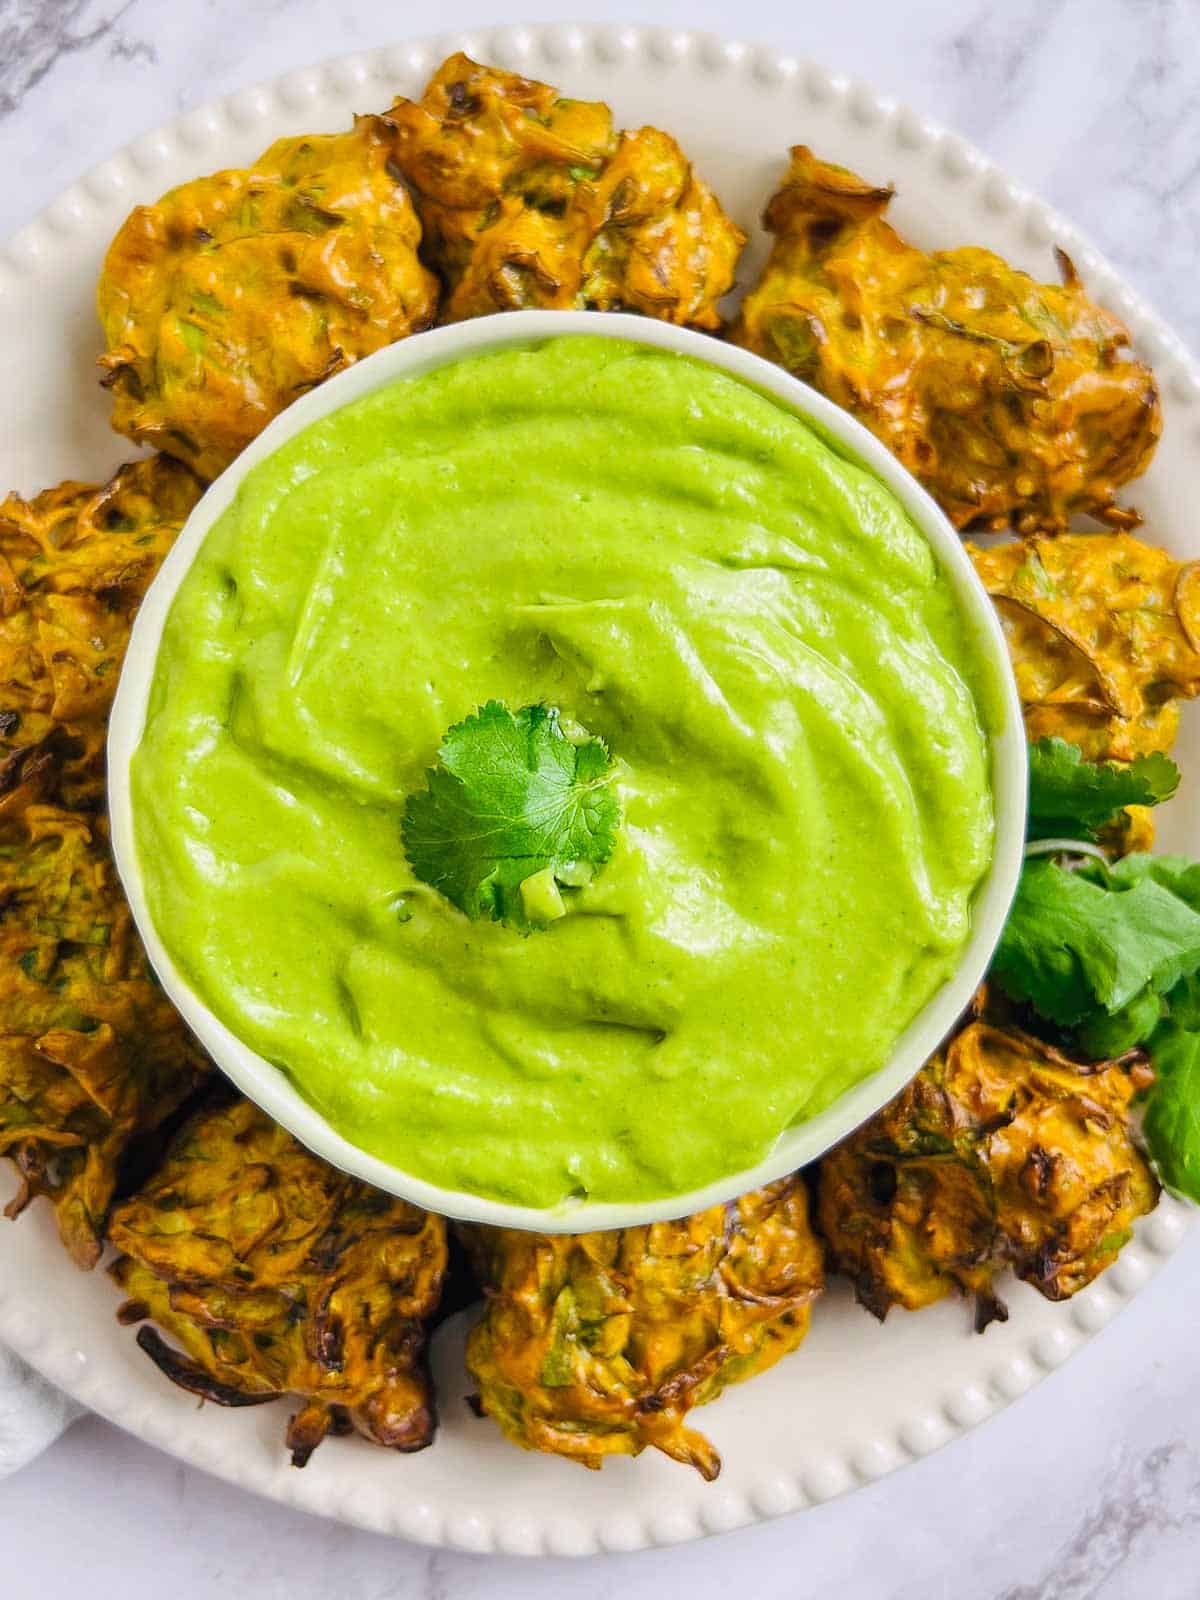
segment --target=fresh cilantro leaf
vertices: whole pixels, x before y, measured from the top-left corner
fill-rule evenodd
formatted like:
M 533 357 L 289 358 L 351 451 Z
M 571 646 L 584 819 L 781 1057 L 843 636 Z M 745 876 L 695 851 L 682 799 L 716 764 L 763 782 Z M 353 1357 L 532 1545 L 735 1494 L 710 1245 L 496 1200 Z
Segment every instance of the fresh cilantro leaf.
M 1107 888 L 1080 873 L 1071 873 L 1046 858 L 1026 862 L 1011 913 L 998 946 L 993 968 L 994 979 L 1012 998 L 1030 1003 L 1042 1016 L 1064 1027 L 1074 1027 L 1099 1011 L 1117 1013 L 1145 990 L 1161 994 L 1200 968 L 1200 914 L 1147 871 L 1126 887 Z
M 1163 1015 L 1165 1003 L 1162 996 L 1148 987 L 1114 1013 L 1098 1011 L 1083 1020 L 1074 1041 L 1086 1057 L 1093 1060 L 1111 1060 L 1145 1043 L 1156 1028 Z
M 1200 912 L 1200 865 L 1178 855 L 1153 855 L 1145 853 L 1133 853 L 1106 867 L 1086 863 L 1079 872 L 1093 881 L 1106 882 L 1120 891 L 1147 880 L 1162 886 L 1194 909 Z
M 1171 1019 L 1185 1029 L 1200 1032 L 1200 976 L 1193 975 L 1183 979 L 1170 992 L 1167 998 Z
M 1123 808 L 1132 805 L 1154 806 L 1172 797 L 1180 781 L 1179 769 L 1162 753 L 1140 756 L 1128 765 L 1085 761 L 1079 748 L 1058 738 L 1043 738 L 1030 748 L 1028 838 L 1094 838 L 1098 830 L 1113 820 Z
M 1172 1019 L 1162 1022 L 1149 1043 L 1155 1075 L 1142 1129 L 1161 1179 L 1170 1187 L 1200 1202 L 1200 1032 L 1190 1031 Z
M 553 884 L 576 885 L 586 882 L 613 854 L 620 817 L 608 749 L 598 737 L 575 743 L 562 728 L 559 711 L 543 705 L 528 706 L 516 713 L 493 700 L 447 732 L 439 749 L 439 764 L 428 772 L 426 789 L 409 797 L 402 825 L 403 840 L 412 870 L 472 919 L 488 916 L 528 932 L 550 920 L 542 911 L 554 905 Z

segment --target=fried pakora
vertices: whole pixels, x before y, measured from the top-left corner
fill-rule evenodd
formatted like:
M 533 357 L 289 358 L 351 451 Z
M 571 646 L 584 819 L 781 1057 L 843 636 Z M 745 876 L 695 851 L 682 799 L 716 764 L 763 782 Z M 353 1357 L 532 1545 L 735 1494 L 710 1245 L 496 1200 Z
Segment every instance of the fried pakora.
M 711 330 L 721 325 L 716 303 L 730 290 L 744 238 L 670 136 L 652 127 L 616 134 L 607 105 L 564 98 L 548 85 L 475 63 L 460 53 L 446 59 L 418 102 L 399 97 L 380 123 L 391 133 L 393 161 L 412 186 L 424 233 L 424 254 L 448 285 L 441 320 L 451 322 L 500 310 L 528 308 L 626 310 Z
M 272 418 L 305 391 L 354 361 L 433 323 L 438 284 L 417 258 L 420 229 L 410 198 L 390 163 L 388 141 L 374 119 L 361 117 L 347 133 L 278 140 L 248 169 L 229 170 L 185 184 L 131 213 L 108 250 L 98 288 L 98 307 L 107 347 L 101 359 L 113 397 L 113 425 L 118 431 L 177 456 L 206 478 L 213 479 Z
M 8 1213 L 15 1216 L 38 1193 L 53 1201 L 64 1244 L 81 1267 L 95 1265 L 119 1171 L 131 1148 L 171 1116 L 205 1073 L 206 1062 L 150 972 L 111 862 L 104 818 L 104 746 L 109 712 L 136 608 L 202 488 L 189 469 L 162 456 L 124 466 L 103 487 L 68 482 L 27 502 L 12 495 L 0 507 L 0 968 L 0 1151 L 15 1161 L 24 1182 Z
M 796 1176 L 679 1221 L 575 1236 L 473 1228 L 466 1234 L 488 1297 L 485 1313 L 468 1338 L 466 1362 L 478 1388 L 479 1405 L 513 1441 L 526 1448 L 558 1454 L 598 1469 L 610 1454 L 636 1455 L 649 1445 L 715 1479 L 721 1460 L 710 1442 L 684 1424 L 689 1409 L 716 1397 L 727 1385 L 759 1373 L 799 1345 L 807 1332 L 812 1303 L 823 1288 L 822 1251 L 809 1225 L 806 1187 Z
M 1123 527 L 1138 518 L 1115 504 L 1117 491 L 1147 468 L 1162 427 L 1154 374 L 1131 354 L 1129 333 L 1119 319 L 1089 300 L 1069 259 L 1059 250 L 1062 285 L 1041 284 L 986 249 L 963 248 L 927 254 L 904 241 L 884 218 L 894 191 L 874 185 L 796 146 L 787 178 L 766 209 L 764 223 L 776 240 L 763 274 L 744 301 L 730 337 L 810 383 L 867 425 L 936 498 L 958 528 L 1056 532 L 1078 513 Z
M 103 486 L 68 482 L 26 501 L 12 494 L 0 506 L 0 817 L 19 812 L 30 799 L 59 800 L 68 806 L 94 810 L 104 804 L 104 744 L 108 716 L 133 619 L 144 594 L 202 489 L 187 467 L 160 455 L 123 467 Z
M 1159 1192 L 1152 1173 L 1132 1140 L 1130 1102 L 1152 1077 L 1144 1059 L 1083 1064 L 1012 1028 L 972 1020 L 889 1105 L 821 1161 L 818 1173 L 818 1217 L 834 1268 L 852 1279 L 859 1301 L 882 1320 L 894 1304 L 918 1310 L 956 1289 L 975 1297 L 977 1327 L 1008 1315 L 993 1286 L 996 1275 L 1008 1266 L 1050 1300 L 1068 1299 L 1115 1260 L 1136 1217 L 1153 1209 Z
M 1030 740 L 1056 735 L 1078 746 L 1089 760 L 1131 760 L 1141 754 L 1169 749 L 1178 730 L 1179 700 L 1200 693 L 1200 563 L 1179 564 L 1165 551 L 1122 533 L 1095 533 L 1004 543 L 986 549 L 967 545 L 975 568 L 1000 612 L 1011 653 Z
M 191 1093 L 206 1071 L 206 1061 L 151 973 L 110 860 L 104 819 L 33 802 L 0 830 L 0 1152 L 15 1161 L 24 1183 L 7 1214 L 16 1215 L 37 1194 L 52 1200 L 64 1245 L 82 1268 L 95 1266 L 122 1160 L 134 1142 L 159 1127 Z
M 139 1330 L 138 1343 L 170 1380 L 205 1399 L 229 1406 L 252 1405 L 294 1394 L 304 1402 L 287 1427 L 287 1443 L 295 1465 L 303 1466 L 326 1435 L 354 1431 L 380 1446 L 411 1452 L 430 1444 L 435 1430 L 434 1400 L 424 1364 L 425 1324 L 437 1306 L 447 1260 L 444 1220 L 345 1175 L 314 1156 L 248 1100 L 203 1111 L 179 1132 L 159 1172 L 140 1192 L 114 1209 L 109 1234 L 122 1254 L 110 1270 L 129 1298 L 118 1314 L 125 1324 L 152 1318 L 184 1351 L 178 1354 L 149 1324 Z

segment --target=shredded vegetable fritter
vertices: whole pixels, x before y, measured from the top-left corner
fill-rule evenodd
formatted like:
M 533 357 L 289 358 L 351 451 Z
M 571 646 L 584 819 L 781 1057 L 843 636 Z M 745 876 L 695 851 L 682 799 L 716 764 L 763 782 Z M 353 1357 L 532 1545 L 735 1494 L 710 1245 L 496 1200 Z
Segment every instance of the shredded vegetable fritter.
M 0 1151 L 16 1163 L 24 1183 L 8 1214 L 15 1215 L 37 1194 L 53 1201 L 64 1244 L 80 1267 L 95 1265 L 122 1160 L 134 1141 L 154 1131 L 188 1096 L 206 1071 L 206 1062 L 151 973 L 111 863 L 103 820 L 48 805 L 28 804 L 18 820 L 5 819 L 0 835 Z
M 881 1112 L 825 1157 L 819 1165 L 819 1221 L 830 1249 L 830 1264 L 853 1280 L 859 1300 L 881 1319 L 894 1304 L 917 1310 L 956 1289 L 975 1297 L 977 1327 L 1007 1315 L 992 1286 L 995 1274 L 1009 1266 L 1051 1300 L 1065 1299 L 1087 1285 L 1116 1258 L 1138 1216 L 1154 1208 L 1159 1190 L 1132 1138 L 1130 1101 L 1152 1078 L 1144 1059 L 1084 1064 L 1015 1029 L 974 1020 Z
M 486 1313 L 468 1337 L 467 1358 L 482 1408 L 512 1440 L 526 1448 L 560 1454 L 595 1469 L 611 1454 L 635 1455 L 650 1445 L 712 1479 L 720 1470 L 720 1457 L 707 1439 L 684 1424 L 689 1409 L 716 1397 L 729 1384 L 759 1373 L 801 1343 L 823 1282 L 821 1250 L 810 1229 L 804 1179 L 795 1177 L 676 1222 L 577 1236 L 472 1228 L 467 1236 L 488 1294 Z
M 249 169 L 225 171 L 187 183 L 131 213 L 108 250 L 98 289 L 98 308 L 108 349 L 102 358 L 113 399 L 113 425 L 118 431 L 177 456 L 206 478 L 214 478 L 275 415 L 308 389 L 355 360 L 430 324 L 436 313 L 437 283 L 416 257 L 421 231 L 407 192 L 390 164 L 388 142 L 373 118 L 360 118 L 347 133 L 277 140 Z
M 1068 535 L 968 549 L 979 575 L 999 609 L 1010 648 L 1030 740 L 1054 735 L 1080 747 L 1087 759 L 1129 761 L 1141 754 L 1169 749 L 1177 732 L 1180 700 L 1200 693 L 1200 565 L 1178 563 L 1165 551 L 1123 533 Z
M 550 86 L 479 64 L 458 53 L 443 62 L 418 103 L 400 97 L 380 123 L 390 131 L 394 161 L 413 188 L 425 235 L 425 255 L 448 284 L 441 320 L 451 322 L 503 309 L 626 309 L 703 329 L 720 326 L 717 302 L 730 289 L 744 238 L 669 135 L 650 127 L 617 135 L 607 105 L 564 98 Z
M 178 462 L 159 456 L 125 465 L 103 486 L 67 482 L 28 501 L 11 494 L 0 506 L 0 815 L 18 813 L 30 798 L 57 800 L 92 810 L 105 804 L 103 753 L 108 717 L 134 615 L 149 584 L 202 489 L 195 477 Z
M 111 1270 L 129 1298 L 119 1314 L 126 1324 L 150 1318 L 180 1347 L 181 1355 L 149 1324 L 139 1330 L 138 1343 L 173 1382 L 219 1404 L 241 1407 L 295 1394 L 304 1402 L 286 1430 L 294 1465 L 303 1466 L 326 1434 L 352 1431 L 384 1447 L 411 1452 L 431 1443 L 435 1427 L 434 1399 L 424 1364 L 425 1324 L 437 1307 L 447 1260 L 444 1221 L 341 1173 L 314 1156 L 248 1101 L 240 1101 L 201 1113 L 179 1132 L 157 1176 L 113 1213 L 110 1237 L 123 1253 Z
M 1015 528 L 1021 532 L 1057 531 L 1080 512 L 1123 527 L 1138 519 L 1116 505 L 1117 490 L 1146 469 L 1162 427 L 1159 400 L 1152 372 L 1131 354 L 1128 331 L 1116 317 L 1089 300 L 1069 259 L 1059 251 L 1062 285 L 1041 284 L 985 249 L 964 248 L 926 253 L 906 243 L 884 219 L 893 190 L 876 187 L 796 146 L 787 178 L 768 206 L 763 221 L 776 238 L 767 267 L 744 301 L 731 337 L 815 386 L 871 428 L 932 494 L 959 528 Z
M 69 482 L 27 501 L 11 495 L 0 507 L 0 1153 L 15 1161 L 23 1180 L 10 1215 L 41 1193 L 53 1202 L 64 1243 L 79 1265 L 90 1268 L 98 1259 L 108 1210 L 126 1156 L 180 1106 L 206 1070 L 204 1059 L 150 972 L 110 859 L 105 818 L 104 745 L 108 716 L 134 615 L 149 584 L 201 490 L 196 478 L 181 464 L 157 456 L 122 468 L 102 487 Z

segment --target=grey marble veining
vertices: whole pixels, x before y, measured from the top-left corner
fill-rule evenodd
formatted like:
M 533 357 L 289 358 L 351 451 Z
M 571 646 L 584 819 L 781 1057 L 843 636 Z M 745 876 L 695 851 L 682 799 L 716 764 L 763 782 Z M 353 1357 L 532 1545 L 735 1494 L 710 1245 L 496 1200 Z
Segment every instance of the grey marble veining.
M 418 1549 L 321 1522 L 235 1492 L 90 1418 L 0 1489 L 4 1593 L 99 1599 L 168 1592 L 177 1600 L 250 1592 L 259 1600 L 654 1600 L 686 1594 L 693 1600 L 802 1600 L 831 1594 L 850 1600 L 1200 1600 L 1200 1380 L 1194 1327 L 1200 1296 L 1200 1238 L 1195 1238 L 1114 1326 L 1043 1385 L 983 1429 L 891 1479 L 812 1513 L 692 1547 L 574 1564 L 486 1560 Z M 624 0 L 614 14 L 753 37 L 852 71 L 972 137 L 996 160 L 1079 222 L 1195 345 L 1200 345 L 1200 297 L 1195 288 L 1200 239 L 1200 0 L 842 0 L 835 6 L 744 0 L 734 9 L 711 0 Z M 130 138 L 213 96 L 324 56 L 443 28 L 516 20 L 484 0 L 450 0 L 436 13 L 380 0 L 0 0 L 0 236 L 16 227 L 77 175 Z M 531 5 L 544 18 L 587 11 L 579 0 Z
M 940 54 L 946 70 L 960 69 L 959 99 L 950 119 L 1077 220 L 1194 344 L 1200 341 L 1200 305 L 1193 268 L 1200 231 L 1200 7 L 1192 0 L 1128 0 L 1120 5 L 1095 4 L 1093 0 L 1013 0 L 1008 4 L 971 5 Z
M 18 112 L 28 94 L 47 78 L 66 56 L 103 47 L 117 59 L 156 61 L 158 52 L 144 40 L 130 38 L 119 27 L 131 1 L 112 12 L 98 11 L 84 0 L 15 0 L 5 8 L 0 26 L 0 120 Z
M 1048 1570 L 1032 1582 L 1004 1588 L 996 1600 L 1085 1600 L 1115 1582 L 1131 1594 L 1151 1589 L 1150 1569 L 1173 1535 L 1186 1535 L 1189 1546 L 1200 1526 L 1200 1455 L 1180 1439 L 1139 1454 L 1123 1454 L 1097 1502 L 1078 1523 L 1069 1538 L 1055 1551 Z M 1161 1579 L 1153 1585 L 1162 1594 Z

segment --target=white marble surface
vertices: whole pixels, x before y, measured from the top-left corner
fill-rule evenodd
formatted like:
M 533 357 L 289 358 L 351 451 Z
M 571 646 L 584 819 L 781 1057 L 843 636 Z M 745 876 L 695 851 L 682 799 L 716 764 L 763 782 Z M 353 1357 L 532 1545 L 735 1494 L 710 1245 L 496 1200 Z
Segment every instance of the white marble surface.
M 292 1600 L 510 1600 L 642 1600 L 679 1594 L 797 1600 L 833 1592 L 847 1600 L 1189 1600 L 1200 1598 L 1200 1384 L 1194 1328 L 1200 1293 L 1200 1233 L 1122 1317 L 1077 1359 L 980 1432 L 875 1487 L 800 1517 L 690 1548 L 581 1563 L 530 1564 L 429 1552 L 327 1524 L 239 1494 L 92 1419 L 79 1423 L 43 1457 L 0 1486 L 1 1592 L 47 1599 L 171 1594 L 177 1600 L 231 1593 Z M 628 3 L 605 14 L 741 34 L 853 71 L 963 132 L 1083 225 L 1193 344 L 1200 344 L 1200 298 L 1193 287 L 1200 236 L 1200 2 L 1193 0 L 843 0 L 835 5 L 704 0 Z M 516 20 L 487 0 L 447 0 L 437 10 L 363 0 L 0 0 L 0 237 L 17 226 L 72 178 L 134 135 L 226 90 L 329 55 L 446 27 Z M 541 4 L 540 17 L 574 16 L 583 6 Z

